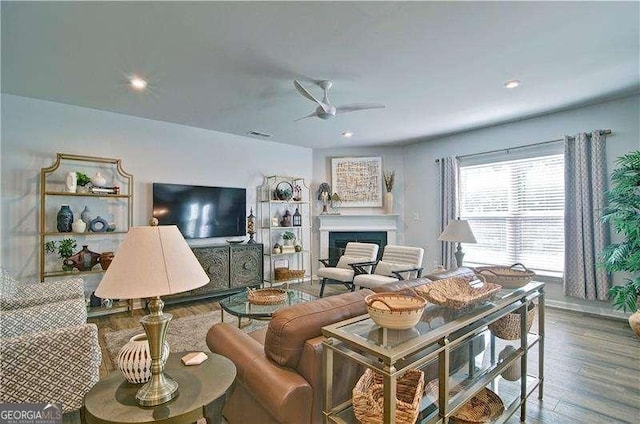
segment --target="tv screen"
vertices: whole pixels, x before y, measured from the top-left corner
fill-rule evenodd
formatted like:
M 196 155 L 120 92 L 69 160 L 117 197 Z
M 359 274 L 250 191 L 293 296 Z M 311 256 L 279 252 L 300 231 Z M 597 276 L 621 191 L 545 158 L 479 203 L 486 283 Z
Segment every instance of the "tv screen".
M 153 216 L 158 219 L 160 225 L 176 225 L 186 239 L 192 239 L 218 237 L 241 236 L 246 235 L 246 188 L 240 188 L 199 186 L 161 183 L 153 183 Z

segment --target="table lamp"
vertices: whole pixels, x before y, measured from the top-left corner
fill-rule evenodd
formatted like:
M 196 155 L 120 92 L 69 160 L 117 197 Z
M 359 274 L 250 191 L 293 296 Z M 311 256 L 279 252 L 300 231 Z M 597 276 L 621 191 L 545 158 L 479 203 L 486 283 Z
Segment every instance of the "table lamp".
M 184 292 L 200 287 L 209 282 L 209 278 L 176 226 L 157 226 L 157 219 L 153 219 L 149 227 L 134 227 L 130 228 L 112 262 L 95 292 L 96 296 L 107 298 L 127 299 L 150 298 L 148 305 L 150 313 L 139 320 L 146 332 L 151 359 L 151 379 L 138 390 L 136 397 L 138 404 L 142 406 L 156 406 L 175 398 L 178 393 L 178 383 L 163 373 L 164 365 L 161 361 L 162 351 L 167 329 L 172 316 L 162 312 L 164 304 L 160 296 Z
M 464 254 L 461 247 L 461 243 L 477 243 L 476 239 L 471 229 L 467 220 L 454 219 L 450 221 L 445 229 L 438 238 L 439 241 L 444 241 L 457 242 L 457 248 L 454 254 L 456 259 L 456 264 L 458 268 L 462 266 Z

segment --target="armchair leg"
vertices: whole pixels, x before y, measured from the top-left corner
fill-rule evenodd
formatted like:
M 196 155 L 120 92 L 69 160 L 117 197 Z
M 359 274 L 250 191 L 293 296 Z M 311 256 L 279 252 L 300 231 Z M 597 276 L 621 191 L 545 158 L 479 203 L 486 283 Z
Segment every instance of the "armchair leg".
M 323 278 L 321 284 L 320 292 L 319 293 L 319 297 L 322 298 L 323 296 L 326 282 L 326 278 Z

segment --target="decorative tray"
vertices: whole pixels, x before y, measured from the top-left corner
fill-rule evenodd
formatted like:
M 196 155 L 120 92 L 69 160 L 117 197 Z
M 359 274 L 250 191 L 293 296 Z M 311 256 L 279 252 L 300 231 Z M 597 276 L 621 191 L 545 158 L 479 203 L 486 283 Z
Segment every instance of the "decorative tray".
M 503 413 L 505 408 L 502 400 L 496 393 L 487 388 L 483 388 L 468 401 L 459 408 L 451 417 L 451 421 L 460 424 L 474 424 L 485 423 L 491 421 Z M 434 379 L 425 385 L 425 393 L 430 400 L 437 403 L 439 390 L 438 379 Z
M 502 288 L 500 285 L 487 282 L 481 282 L 482 285 L 470 283 L 465 278 L 445 278 L 447 279 L 437 280 L 429 284 L 413 288 L 417 293 L 432 303 L 455 309 L 461 309 L 470 306 L 487 298 Z
M 286 301 L 287 297 L 287 293 L 285 290 L 268 288 L 269 289 L 248 289 L 247 297 L 249 302 L 253 304 L 268 305 L 282 303 Z

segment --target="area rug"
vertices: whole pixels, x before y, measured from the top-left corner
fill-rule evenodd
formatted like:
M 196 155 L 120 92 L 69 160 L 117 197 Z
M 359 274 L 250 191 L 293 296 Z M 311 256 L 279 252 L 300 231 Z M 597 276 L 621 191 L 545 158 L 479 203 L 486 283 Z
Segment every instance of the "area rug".
M 203 314 L 180 318 L 175 318 L 170 322 L 167 334 L 167 339 L 171 352 L 196 351 L 202 351 L 209 352 L 206 342 L 206 335 L 209 329 L 215 324 L 221 322 L 221 312 L 218 310 Z M 134 335 L 144 333 L 142 327 L 109 332 L 104 333 L 105 346 L 110 356 L 112 363 L 116 364 L 116 359 L 119 351 Z M 263 321 L 253 320 L 250 325 L 243 328 L 243 331 L 249 332 L 268 325 L 268 321 Z M 233 325 L 237 325 L 237 318 L 225 313 L 225 323 L 229 323 Z

